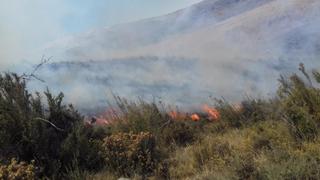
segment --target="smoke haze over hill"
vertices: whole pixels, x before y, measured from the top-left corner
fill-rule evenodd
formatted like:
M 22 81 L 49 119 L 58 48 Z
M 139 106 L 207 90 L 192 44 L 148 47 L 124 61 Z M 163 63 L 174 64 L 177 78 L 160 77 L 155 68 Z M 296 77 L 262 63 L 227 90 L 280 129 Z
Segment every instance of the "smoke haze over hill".
M 206 0 L 190 7 L 162 16 L 96 30 L 58 40 L 48 44 L 43 52 L 54 56 L 54 63 L 46 65 L 39 73 L 50 88 L 64 91 L 69 96 L 69 101 L 84 107 L 105 105 L 111 91 L 122 96 L 132 98 L 140 97 L 150 99 L 161 97 L 166 102 L 174 103 L 184 107 L 194 107 L 208 100 L 210 96 L 219 97 L 223 96 L 230 100 L 237 101 L 240 95 L 261 96 L 267 96 L 275 91 L 275 81 L 280 74 L 295 70 L 300 62 L 304 62 L 308 68 L 317 67 L 320 63 L 318 59 L 320 47 L 319 41 L 320 37 L 320 2 L 313 0 L 302 1 L 297 0 Z M 40 86 L 34 83 L 33 87 Z

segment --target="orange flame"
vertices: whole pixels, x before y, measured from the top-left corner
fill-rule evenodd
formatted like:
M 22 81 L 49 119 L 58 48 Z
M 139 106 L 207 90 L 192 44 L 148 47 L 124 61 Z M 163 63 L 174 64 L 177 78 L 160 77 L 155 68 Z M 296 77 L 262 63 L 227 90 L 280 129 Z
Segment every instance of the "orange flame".
M 179 114 L 175 111 L 172 111 L 167 114 L 173 119 L 177 119 L 178 115 Z
M 214 108 L 209 107 L 208 105 L 204 105 L 203 108 L 204 111 L 209 115 L 209 119 L 216 121 L 217 120 L 220 118 L 220 114 L 218 110 Z
M 85 125 L 88 126 L 96 125 L 99 126 L 109 125 L 116 121 L 119 117 L 119 115 L 116 110 L 112 108 L 108 108 L 107 110 L 100 115 L 98 116 L 94 116 L 89 118 L 89 117 L 85 119 Z
M 193 114 L 190 116 L 193 121 L 199 121 L 200 119 L 199 115 L 197 114 Z
M 101 116 L 102 117 L 105 119 L 106 119 L 111 122 L 117 119 L 119 119 L 119 112 L 115 109 L 111 107 L 107 109 Z
M 167 114 L 174 120 L 182 120 L 186 118 L 186 115 L 183 113 L 175 111 L 172 111 Z
M 101 126 L 110 124 L 112 121 L 100 116 L 101 117 L 96 118 L 96 120 L 95 124 Z

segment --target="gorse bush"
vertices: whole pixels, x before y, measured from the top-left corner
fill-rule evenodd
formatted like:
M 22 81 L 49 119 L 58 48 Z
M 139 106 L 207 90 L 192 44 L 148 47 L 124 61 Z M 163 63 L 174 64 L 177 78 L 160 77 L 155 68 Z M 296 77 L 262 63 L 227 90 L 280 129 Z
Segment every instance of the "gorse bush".
M 10 164 L 6 165 L 0 165 L 0 180 L 31 180 L 36 178 L 36 168 L 33 160 L 30 165 L 24 162 L 19 162 L 15 159 L 11 159 L 11 160 Z
M 117 97 L 115 97 L 116 103 L 118 107 L 119 111 L 119 117 L 113 126 L 117 132 L 133 132 L 137 133 L 145 131 L 155 133 L 159 130 L 159 127 L 163 125 L 166 121 L 165 113 L 159 109 L 159 107 L 154 103 L 149 103 L 142 100 L 138 100 L 137 102 L 129 102 L 125 99 Z
M 294 134 L 296 138 L 306 140 L 314 140 L 317 136 L 319 132 L 320 122 L 320 89 L 313 86 L 311 77 L 307 74 L 304 68 L 303 64 L 301 64 L 300 67 L 301 72 L 303 73 L 308 83 L 296 74 L 292 75 L 289 79 L 283 77 L 280 79 L 281 85 L 278 92 L 280 97 L 284 112 L 283 118 L 291 125 Z M 314 78 L 319 84 L 319 74 L 317 71 L 313 71 Z
M 217 109 L 219 110 L 221 118 L 220 119 L 228 126 L 232 127 L 239 128 L 245 125 L 249 125 L 256 122 L 279 118 L 279 111 L 281 111 L 279 105 L 279 100 L 275 98 L 270 100 L 254 99 L 249 97 L 237 105 L 232 105 L 226 101 L 222 99 L 223 100 L 217 99 L 216 101 Z
M 162 144 L 164 146 L 171 146 L 169 145 L 178 146 L 185 146 L 195 141 L 198 133 L 200 130 L 198 124 L 190 121 L 173 121 L 170 123 L 161 130 L 161 135 L 159 135 L 159 140 Z
M 149 132 L 154 135 L 156 143 L 157 149 L 161 149 L 161 156 L 166 156 L 167 152 L 168 151 L 177 146 L 184 146 L 191 143 L 195 140 L 203 125 L 203 122 L 194 122 L 187 116 L 183 117 L 179 122 L 171 118 L 165 110 L 164 104 L 149 103 L 142 100 L 135 102 L 128 102 L 127 100 L 116 97 L 117 104 L 119 113 L 118 114 L 118 118 L 110 125 L 111 133 L 129 133 L 131 132 L 136 133 L 145 132 Z
M 318 148 L 320 144 L 310 143 L 305 143 L 301 146 L 296 143 L 295 139 L 291 136 L 290 129 L 285 122 L 277 121 L 264 121 L 242 129 L 230 129 L 225 133 L 217 135 L 207 134 L 202 139 L 187 147 L 178 149 L 174 154 L 171 154 L 170 163 L 170 174 L 172 179 L 318 179 L 319 175 L 319 158 L 320 152 Z
M 84 134 L 77 132 L 83 130 L 83 119 L 79 113 L 74 109 L 72 105 L 66 106 L 62 104 L 63 98 L 62 93 L 55 97 L 47 90 L 44 94 L 47 100 L 47 105 L 43 105 L 40 93 L 33 95 L 26 90 L 26 83 L 22 78 L 15 74 L 5 74 L 0 76 L 0 160 L 5 161 L 11 158 L 17 157 L 22 160 L 28 162 L 35 160 L 36 165 L 40 167 L 40 176 L 53 176 L 57 177 L 61 176 L 67 167 L 71 166 L 72 158 L 78 159 L 79 155 L 83 155 L 79 162 L 81 166 L 86 167 L 82 164 L 88 164 L 97 162 L 95 150 L 90 148 L 95 146 L 88 133 Z
M 135 174 L 145 175 L 153 173 L 156 167 L 157 159 L 156 157 L 155 140 L 152 134 L 142 132 L 138 134 L 128 133 L 121 133 L 115 134 L 110 136 L 105 139 L 103 144 L 104 150 L 104 155 L 108 169 L 112 172 L 115 172 L 119 175 L 123 175 L 129 177 Z
M 72 131 L 64 141 L 61 145 L 61 150 L 60 155 L 62 164 L 66 164 L 66 165 L 70 166 L 71 170 L 74 168 L 81 170 L 96 171 L 104 167 L 104 159 L 102 154 L 102 150 L 103 150 L 102 146 L 103 140 L 97 138 L 97 130 L 83 126 L 82 124 L 77 124 Z

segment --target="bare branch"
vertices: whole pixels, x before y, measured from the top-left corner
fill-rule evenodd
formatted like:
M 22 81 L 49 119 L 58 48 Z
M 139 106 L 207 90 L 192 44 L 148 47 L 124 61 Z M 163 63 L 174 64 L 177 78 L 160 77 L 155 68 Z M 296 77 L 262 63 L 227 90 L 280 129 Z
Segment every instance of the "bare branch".
M 35 118 L 35 120 L 39 120 L 49 124 L 57 130 L 60 131 L 64 132 L 65 130 L 56 126 L 56 125 L 49 121 L 45 119 L 41 118 L 37 117 L 39 118 Z
M 33 79 L 37 80 L 44 83 L 45 81 L 37 76 L 36 73 L 42 66 L 49 62 L 52 58 L 53 57 L 45 58 L 45 56 L 43 55 L 39 64 L 35 66 L 35 67 L 31 73 L 27 74 L 28 73 L 23 73 L 19 78 L 23 79 L 24 80 L 29 81 Z
M 170 124 L 170 123 L 173 121 L 169 119 L 169 120 L 162 125 L 161 126 L 159 129 L 161 130 L 162 129 L 166 126 Z

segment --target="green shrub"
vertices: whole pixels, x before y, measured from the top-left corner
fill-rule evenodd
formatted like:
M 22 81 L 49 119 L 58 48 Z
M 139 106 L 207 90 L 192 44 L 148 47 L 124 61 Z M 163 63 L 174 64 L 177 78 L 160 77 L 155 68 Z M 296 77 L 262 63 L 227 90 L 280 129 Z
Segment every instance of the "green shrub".
M 185 119 L 177 120 L 172 119 L 167 113 L 164 109 L 164 107 L 160 108 L 162 104 L 150 103 L 141 100 L 137 102 L 128 102 L 127 100 L 118 98 L 117 101 L 119 112 L 118 117 L 113 124 L 110 125 L 111 131 L 113 133 L 123 132 L 125 133 L 134 132 L 132 133 L 148 132 L 152 133 L 157 142 L 157 148 L 161 150 L 163 157 L 171 149 L 176 145 L 180 146 L 184 146 L 191 143 L 195 140 L 197 135 L 201 130 L 204 125 L 204 121 L 197 122 L 193 122 L 188 116 L 185 116 Z
M 318 179 L 320 176 L 320 168 L 319 164 L 320 160 L 319 142 L 314 142 L 310 143 L 303 143 L 302 146 L 296 147 L 292 146 L 287 148 L 280 151 L 279 149 L 267 152 L 262 153 L 257 157 L 255 159 L 255 165 L 262 179 Z
M 108 168 L 111 172 L 115 172 L 117 175 L 121 176 L 121 175 L 129 177 L 135 175 L 133 174 L 138 174 L 146 176 L 152 174 L 155 169 L 157 164 L 155 144 L 155 139 L 153 135 L 149 133 L 144 133 L 142 132 L 138 134 L 128 133 L 122 133 L 114 134 L 110 136 L 105 139 L 103 144 L 105 161 Z
M 167 120 L 165 114 L 158 108 L 157 104 L 153 103 L 149 103 L 142 100 L 140 100 L 137 102 L 132 102 L 134 101 L 129 102 L 125 99 L 122 99 L 118 97 L 115 97 L 119 112 L 118 119 L 116 119 L 116 123 L 113 125 L 113 129 L 117 132 L 132 132 L 136 133 L 143 132 L 152 132 L 154 135 Z
M 177 149 L 171 156 L 173 155 L 170 160 L 170 169 L 169 173 L 173 179 L 181 179 L 192 178 L 198 175 L 208 171 L 213 172 L 217 172 L 225 170 L 226 165 L 229 161 L 231 153 L 231 146 L 226 142 L 220 138 L 207 135 L 207 136 L 195 143 L 186 147 Z
M 249 125 L 260 121 L 264 121 L 272 119 L 278 118 L 279 114 L 279 110 L 278 105 L 279 103 L 277 99 L 266 100 L 258 99 L 247 98 L 247 100 L 242 101 L 240 104 L 236 105 L 232 105 L 227 102 L 228 101 L 222 100 L 216 100 L 217 104 L 217 108 L 220 113 L 221 118 L 219 119 L 224 122 L 229 126 L 239 128 L 245 125 Z
M 61 151 L 60 155 L 61 162 L 72 169 L 77 169 L 81 171 L 87 170 L 88 171 L 96 171 L 102 169 L 104 166 L 104 159 L 102 155 L 102 145 L 103 141 L 99 139 L 95 139 L 96 134 L 93 128 L 83 126 L 81 122 L 81 124 L 75 125 L 74 129 L 63 142 L 61 146 Z
M 271 162 L 275 157 L 279 160 L 284 160 L 290 156 L 290 151 L 296 148 L 294 139 L 291 135 L 290 131 L 286 123 L 279 121 L 262 121 L 240 129 L 234 128 L 230 128 L 223 133 L 206 133 L 194 143 L 184 148 L 179 148 L 176 152 L 171 154 L 169 173 L 173 179 L 199 179 L 208 177 L 218 177 L 222 179 L 260 179 L 263 174 L 261 169 L 257 169 L 257 164 L 260 160 L 261 154 L 267 154 L 267 158 L 269 158 Z M 276 165 L 278 162 L 275 160 L 270 166 Z
M 288 79 L 281 77 L 280 81 L 281 85 L 278 91 L 284 113 L 283 117 L 289 124 L 292 128 L 292 132 L 297 139 L 308 140 L 313 140 L 317 137 L 319 133 L 320 121 L 320 89 L 312 85 L 312 82 L 309 75 L 305 71 L 302 64 L 300 68 L 306 78 L 308 83 L 305 82 L 302 78 L 295 74 Z M 315 80 L 319 80 L 318 72 L 314 71 L 314 76 Z
M 78 161 L 83 168 L 95 169 L 99 165 L 96 153 L 98 150 L 95 140 L 87 133 L 82 134 L 85 130 L 83 126 L 83 117 L 74 109 L 72 105 L 67 106 L 62 104 L 63 98 L 62 93 L 55 97 L 47 90 L 44 94 L 47 101 L 46 106 L 42 101 L 41 93 L 36 93 L 33 95 L 27 91 L 26 83 L 22 78 L 15 74 L 0 74 L 0 160 L 6 161 L 13 157 L 17 157 L 22 160 L 28 162 L 34 159 L 36 164 L 40 169 L 40 175 L 42 176 L 59 178 L 70 166 L 70 162 Z M 92 167 L 87 166 L 92 164 Z
M 196 140 L 196 135 L 198 130 L 199 132 L 199 127 L 196 126 L 194 122 L 189 121 L 172 121 L 171 123 L 164 127 L 163 128 L 158 136 L 158 138 L 161 143 L 161 145 L 166 146 L 174 145 L 181 146 L 186 146 L 186 145 L 190 144 Z

